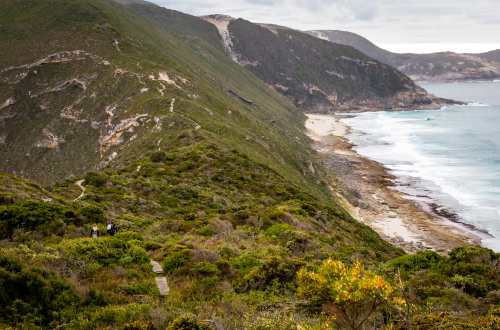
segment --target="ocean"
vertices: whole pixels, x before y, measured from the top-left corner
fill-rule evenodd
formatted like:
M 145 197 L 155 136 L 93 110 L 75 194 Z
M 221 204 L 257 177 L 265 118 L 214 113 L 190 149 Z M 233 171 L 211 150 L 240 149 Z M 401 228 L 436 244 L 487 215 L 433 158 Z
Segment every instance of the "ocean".
M 439 83 L 424 83 L 419 85 L 436 96 L 467 102 L 467 105 L 449 105 L 440 110 L 433 110 L 361 113 L 341 120 L 352 128 L 347 137 L 358 153 L 381 163 L 396 177 L 394 188 L 406 194 L 424 208 L 453 225 L 482 238 L 482 245 L 500 253 L 500 81 L 490 82 Z

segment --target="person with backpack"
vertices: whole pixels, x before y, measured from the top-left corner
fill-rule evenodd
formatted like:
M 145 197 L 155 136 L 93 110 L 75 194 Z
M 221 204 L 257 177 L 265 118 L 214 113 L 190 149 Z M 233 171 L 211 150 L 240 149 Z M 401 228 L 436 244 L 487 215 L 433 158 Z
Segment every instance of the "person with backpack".
M 114 220 L 115 219 L 111 219 L 111 223 L 110 221 L 107 225 L 107 235 L 110 236 L 114 236 L 115 232 L 117 231 L 116 226 Z
M 97 226 L 97 224 L 93 224 L 93 227 L 91 228 L 90 237 L 93 238 L 98 238 L 99 236 L 99 230 Z

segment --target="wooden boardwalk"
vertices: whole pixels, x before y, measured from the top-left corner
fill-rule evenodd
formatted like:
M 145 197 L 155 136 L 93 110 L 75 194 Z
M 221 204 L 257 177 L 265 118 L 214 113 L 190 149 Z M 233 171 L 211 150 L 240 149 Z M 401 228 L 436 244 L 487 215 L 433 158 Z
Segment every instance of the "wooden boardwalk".
M 169 289 L 165 275 L 160 277 L 155 277 L 155 279 L 156 283 L 161 295 L 166 295 L 169 293 Z M 151 264 L 153 268 L 153 272 L 157 274 L 164 274 L 162 267 L 155 261 L 151 260 L 150 263 Z

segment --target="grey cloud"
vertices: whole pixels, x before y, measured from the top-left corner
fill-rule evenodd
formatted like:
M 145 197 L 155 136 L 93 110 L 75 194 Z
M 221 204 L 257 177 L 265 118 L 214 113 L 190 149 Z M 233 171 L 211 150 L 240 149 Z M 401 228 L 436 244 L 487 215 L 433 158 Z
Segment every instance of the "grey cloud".
M 270 7 L 274 6 L 279 5 L 281 6 L 284 2 L 283 0 L 244 0 L 245 3 L 260 5 Z

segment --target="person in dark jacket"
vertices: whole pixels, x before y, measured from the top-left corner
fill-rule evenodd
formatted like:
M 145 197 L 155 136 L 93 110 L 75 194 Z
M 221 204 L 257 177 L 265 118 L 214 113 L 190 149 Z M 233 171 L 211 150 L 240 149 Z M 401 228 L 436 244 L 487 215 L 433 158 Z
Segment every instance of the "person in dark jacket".
M 90 235 L 91 238 L 98 238 L 99 236 L 99 230 L 97 226 L 97 224 L 94 224 L 91 230 Z
M 107 224 L 107 235 L 110 236 L 114 236 L 115 232 L 117 231 L 115 223 L 113 218 L 112 220 L 111 218 L 111 222 Z

